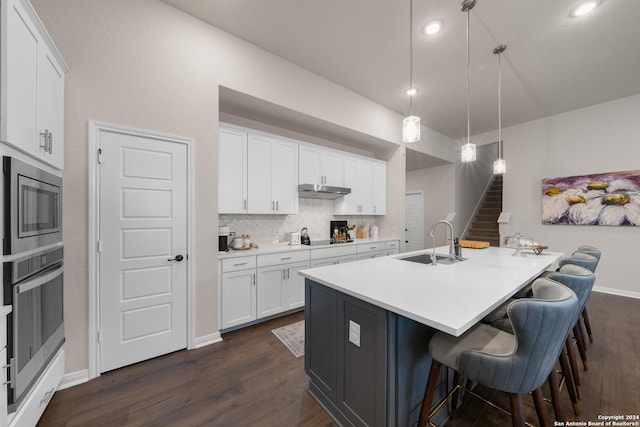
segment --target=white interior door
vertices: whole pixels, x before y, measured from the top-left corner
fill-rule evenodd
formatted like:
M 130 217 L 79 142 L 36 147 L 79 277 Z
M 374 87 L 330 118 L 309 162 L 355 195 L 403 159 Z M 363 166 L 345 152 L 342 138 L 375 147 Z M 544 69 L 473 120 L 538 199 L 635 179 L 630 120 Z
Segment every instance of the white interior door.
M 101 131 L 99 143 L 101 152 L 99 196 L 99 313 L 100 373 L 187 347 L 187 226 L 188 158 L 186 145 L 168 141 L 158 137 L 107 131 Z
M 407 193 L 405 196 L 406 207 L 405 236 L 405 250 L 406 252 L 424 249 L 424 216 L 423 193 L 419 192 L 414 193 Z

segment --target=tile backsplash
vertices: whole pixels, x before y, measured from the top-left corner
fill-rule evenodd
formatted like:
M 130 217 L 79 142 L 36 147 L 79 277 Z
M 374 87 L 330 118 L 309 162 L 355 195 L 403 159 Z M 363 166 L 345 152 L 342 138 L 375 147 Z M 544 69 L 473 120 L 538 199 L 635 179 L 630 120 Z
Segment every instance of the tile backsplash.
M 309 235 L 312 240 L 322 240 L 330 238 L 329 221 L 334 220 L 347 220 L 349 224 L 364 225 L 368 233 L 370 226 L 376 223 L 376 216 L 337 216 L 333 214 L 333 201 L 318 199 L 300 198 L 298 214 L 290 215 L 224 214 L 219 215 L 219 225 L 229 226 L 231 231 L 238 235 L 249 234 L 252 241 L 263 247 L 271 246 L 284 241 L 286 232 L 299 232 L 303 227 L 307 227 Z

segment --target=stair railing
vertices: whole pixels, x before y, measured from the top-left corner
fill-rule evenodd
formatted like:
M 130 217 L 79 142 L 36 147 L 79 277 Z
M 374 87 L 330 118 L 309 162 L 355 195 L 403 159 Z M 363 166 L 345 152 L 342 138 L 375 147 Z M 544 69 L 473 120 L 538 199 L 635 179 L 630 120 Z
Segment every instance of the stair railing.
M 482 195 L 479 199 L 475 207 L 473 212 L 463 230 L 460 236 L 465 236 L 469 230 L 481 206 L 484 201 L 487 194 L 495 178 L 495 175 L 492 175 L 489 180 L 484 189 Z

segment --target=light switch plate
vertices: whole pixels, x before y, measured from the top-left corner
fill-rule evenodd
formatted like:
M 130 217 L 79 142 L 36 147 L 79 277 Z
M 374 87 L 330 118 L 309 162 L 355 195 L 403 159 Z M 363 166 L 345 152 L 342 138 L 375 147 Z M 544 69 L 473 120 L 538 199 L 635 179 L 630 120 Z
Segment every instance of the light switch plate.
M 360 325 L 350 320 L 349 323 L 349 341 L 358 347 L 360 347 Z

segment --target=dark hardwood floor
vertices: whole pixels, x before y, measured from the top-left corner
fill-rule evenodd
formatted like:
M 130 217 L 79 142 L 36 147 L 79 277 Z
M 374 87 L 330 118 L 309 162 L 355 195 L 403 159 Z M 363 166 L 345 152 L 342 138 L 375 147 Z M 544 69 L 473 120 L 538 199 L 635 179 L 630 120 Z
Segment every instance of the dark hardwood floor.
M 73 426 L 335 426 L 331 419 L 307 392 L 308 378 L 304 375 L 304 358 L 295 358 L 270 331 L 303 318 L 303 313 L 297 313 L 224 335 L 221 343 L 190 351 L 181 351 L 104 374 L 90 382 L 57 392 L 54 396 L 39 423 L 39 427 Z M 580 402 L 581 416 L 573 415 L 569 399 L 564 390 L 561 395 L 566 421 L 598 421 L 598 415 L 639 415 L 640 408 L 640 300 L 594 293 L 588 305 L 595 341 L 589 347 L 590 370 L 581 375 L 584 397 Z M 470 397 L 456 413 L 456 418 L 448 423 L 447 427 L 486 427 L 510 425 L 510 418 Z M 523 396 L 528 420 L 537 426 L 537 420 L 530 396 Z M 501 404 L 508 408 L 508 402 L 502 395 L 484 391 Z M 549 404 L 548 413 L 552 420 L 552 410 Z

